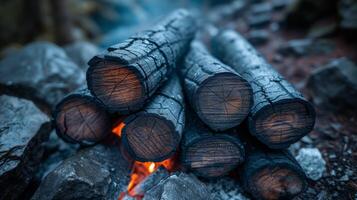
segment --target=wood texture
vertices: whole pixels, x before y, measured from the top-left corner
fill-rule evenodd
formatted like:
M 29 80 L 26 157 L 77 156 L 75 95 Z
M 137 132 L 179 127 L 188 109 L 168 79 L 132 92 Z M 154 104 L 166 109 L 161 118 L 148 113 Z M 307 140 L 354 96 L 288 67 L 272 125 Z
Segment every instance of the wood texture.
M 121 43 L 108 48 L 108 51 L 102 55 L 94 57 L 89 63 L 90 66 L 87 72 L 87 77 L 88 87 L 94 96 L 101 100 L 110 112 L 119 112 L 122 114 L 127 114 L 142 108 L 144 104 L 149 99 L 168 77 L 175 67 L 176 62 L 188 50 L 189 44 L 194 36 L 196 28 L 194 19 L 186 10 L 178 10 L 167 17 L 160 23 L 151 29 L 138 34 Z
M 257 137 L 259 140 L 271 148 L 285 148 L 298 140 L 312 130 L 315 122 L 315 112 L 311 104 L 305 100 L 303 96 L 270 65 L 244 38 L 234 31 L 223 31 L 214 38 L 213 43 L 215 54 L 224 62 L 229 65 L 243 76 L 250 84 L 253 90 L 253 98 L 254 102 L 248 117 L 248 121 L 250 133 Z
M 199 120 L 197 116 L 191 112 L 187 116 L 187 124 L 183 136 L 181 144 L 181 162 L 188 170 L 201 177 L 210 178 L 219 177 L 225 175 L 244 161 L 244 149 L 242 144 L 237 137 L 226 133 L 213 133 Z
M 185 121 L 185 108 L 182 90 L 178 77 L 175 74 L 163 87 L 158 90 L 154 97 L 142 111 L 131 115 L 123 121 L 125 125 L 122 131 L 122 142 L 133 159 L 140 161 L 150 161 L 155 162 L 162 161 L 174 154 L 180 141 Z
M 181 73 L 190 104 L 204 123 L 214 130 L 221 131 L 237 126 L 245 119 L 249 112 L 252 102 L 252 89 L 246 80 L 241 77 L 238 73 L 209 54 L 201 42 L 195 41 L 191 44 L 191 49 L 186 58 Z
M 69 142 L 75 143 L 79 143 L 83 145 L 91 145 L 96 143 L 101 140 L 111 132 L 111 119 L 108 113 L 104 109 L 104 108 L 90 93 L 88 89 L 82 89 L 68 95 L 57 105 L 55 110 L 53 114 L 56 126 L 57 134 L 62 138 Z
M 292 155 L 284 150 L 275 150 L 269 149 L 260 145 L 260 146 L 249 143 L 247 144 L 254 147 L 247 151 L 246 160 L 241 168 L 238 169 L 243 187 L 248 192 L 256 199 L 291 199 L 306 189 L 307 185 L 306 177 L 302 169 Z

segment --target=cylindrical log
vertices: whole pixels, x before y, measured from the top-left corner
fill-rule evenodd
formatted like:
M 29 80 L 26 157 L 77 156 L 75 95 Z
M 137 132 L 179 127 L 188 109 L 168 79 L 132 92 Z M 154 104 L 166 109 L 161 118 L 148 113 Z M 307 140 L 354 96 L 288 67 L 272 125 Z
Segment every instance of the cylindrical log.
M 53 114 L 56 127 L 57 134 L 62 138 L 67 141 L 73 143 L 79 143 L 83 145 L 90 145 L 95 143 L 101 140 L 111 132 L 111 119 L 109 115 L 105 110 L 103 106 L 90 93 L 87 89 L 82 89 L 72 93 L 68 95 L 57 105 Z
M 224 62 L 229 65 L 243 76 L 250 84 L 253 90 L 253 105 L 248 116 L 248 122 L 250 133 L 257 137 L 261 142 L 274 149 L 285 148 L 298 140 L 312 130 L 315 122 L 315 111 L 311 104 L 287 81 L 240 35 L 233 31 L 223 31 L 214 38 L 213 43 L 215 54 Z
M 258 147 L 252 150 L 247 150 L 246 159 L 242 167 L 238 169 L 243 187 L 248 192 L 256 199 L 267 199 L 271 200 L 282 199 L 291 199 L 306 189 L 307 185 L 306 177 L 302 169 L 294 158 L 286 150 L 274 150 L 262 147 Z
M 146 102 L 168 77 L 175 67 L 175 63 L 188 50 L 189 44 L 194 36 L 196 28 L 194 19 L 186 10 L 178 10 L 169 16 L 163 21 L 149 30 L 138 34 L 121 43 L 108 48 L 108 52 L 103 55 L 94 57 L 89 63 L 90 66 L 87 72 L 87 77 L 88 87 L 92 94 L 102 101 L 110 112 L 119 112 L 122 114 L 127 114 L 141 109 Z
M 194 113 L 190 112 L 187 116 L 187 123 L 181 143 L 181 164 L 198 176 L 206 178 L 210 178 L 219 177 L 225 175 L 244 161 L 244 148 L 240 140 L 235 136 L 224 133 L 213 133 L 200 121 Z
M 131 115 L 124 120 L 124 126 L 122 129 L 122 141 L 125 147 L 134 160 L 145 162 L 149 161 L 154 162 L 162 161 L 168 158 L 174 154 L 180 141 L 185 121 L 185 108 L 182 90 L 178 77 L 175 74 L 164 86 L 157 91 L 153 99 L 145 106 L 144 110 Z
M 190 104 L 202 121 L 215 131 L 222 131 L 237 126 L 245 119 L 249 112 L 252 102 L 252 89 L 246 80 L 241 77 L 238 73 L 209 54 L 201 42 L 196 41 L 191 44 L 191 49 L 186 57 L 184 65 L 181 71 L 181 74 L 184 81 L 185 90 Z

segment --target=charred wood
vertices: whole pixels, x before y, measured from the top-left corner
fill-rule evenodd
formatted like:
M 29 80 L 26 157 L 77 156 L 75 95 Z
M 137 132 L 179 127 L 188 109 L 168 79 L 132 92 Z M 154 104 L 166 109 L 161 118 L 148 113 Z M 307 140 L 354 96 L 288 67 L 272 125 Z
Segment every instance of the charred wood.
M 124 126 L 122 130 L 122 141 L 128 152 L 132 156 L 134 160 L 145 162 L 148 161 L 157 162 L 165 160 L 175 153 L 177 147 L 180 141 L 185 121 L 185 108 L 182 90 L 178 77 L 174 74 L 168 82 L 161 88 L 157 91 L 153 99 L 145 106 L 143 111 L 131 115 L 124 120 Z
M 238 73 L 209 54 L 201 42 L 196 41 L 192 43 L 191 48 L 185 60 L 181 73 L 185 88 L 190 104 L 204 123 L 214 130 L 219 131 L 225 130 L 237 126 L 245 119 L 249 112 L 252 102 L 252 89 L 246 80 L 241 77 Z
M 215 37 L 213 42 L 215 54 L 224 62 L 230 65 L 246 79 L 250 83 L 253 90 L 253 104 L 248 117 L 249 132 L 258 138 L 262 142 L 271 148 L 277 149 L 284 148 L 297 141 L 312 130 L 315 122 L 315 111 L 311 104 L 287 81 L 241 36 L 233 31 L 223 31 Z
M 108 51 L 102 55 L 94 57 L 89 63 L 90 66 L 87 72 L 87 77 L 88 87 L 92 94 L 102 101 L 110 112 L 119 112 L 122 114 L 127 114 L 142 108 L 144 104 L 149 99 L 168 77 L 175 67 L 176 61 L 188 50 L 189 44 L 195 33 L 196 28 L 194 18 L 186 10 L 178 10 L 170 15 L 164 20 L 150 30 L 145 31 L 134 36 L 123 42 L 108 48 Z
M 68 95 L 57 105 L 53 114 L 56 127 L 57 134 L 62 138 L 68 142 L 75 143 L 79 143 L 83 145 L 89 145 L 94 144 L 98 142 L 107 136 L 111 131 L 111 119 L 108 113 L 105 111 L 104 106 L 91 95 L 88 89 L 81 89 Z

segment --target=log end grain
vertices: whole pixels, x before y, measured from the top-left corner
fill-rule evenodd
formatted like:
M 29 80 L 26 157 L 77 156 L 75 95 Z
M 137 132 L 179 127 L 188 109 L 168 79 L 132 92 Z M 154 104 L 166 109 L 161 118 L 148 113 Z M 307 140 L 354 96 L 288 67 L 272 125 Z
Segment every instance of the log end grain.
M 108 112 L 118 112 L 121 114 L 127 114 L 130 112 L 141 108 L 146 98 L 142 78 L 140 74 L 136 69 L 129 66 L 122 65 L 117 62 L 112 61 L 102 60 L 93 61 L 96 57 L 89 62 L 90 66 L 87 72 L 87 79 L 88 87 L 92 94 L 100 100 L 107 108 Z
M 101 140 L 111 132 L 111 120 L 108 114 L 93 98 L 87 96 L 83 96 L 78 94 L 74 94 L 66 97 L 58 104 L 54 113 L 54 118 L 58 135 L 65 140 L 72 143 L 79 143 L 85 145 L 90 145 L 95 143 Z
M 222 73 L 218 73 L 206 79 L 199 88 L 196 93 L 197 113 L 200 118 L 209 126 L 216 131 L 229 129 L 240 124 L 248 114 L 252 103 L 252 91 L 250 86 L 247 81 L 246 81 L 235 73 L 226 72 Z
M 254 174 L 251 180 L 250 187 L 255 188 L 257 194 L 261 195 L 261 199 L 290 199 L 300 193 L 304 188 L 304 181 L 296 172 L 291 169 L 287 167 L 275 167 L 273 168 L 265 168 L 261 170 Z
M 188 168 L 192 172 L 199 176 L 207 178 L 219 177 L 225 175 L 239 164 L 243 162 L 244 158 L 244 149 L 241 143 L 236 141 L 237 139 L 227 135 L 217 135 L 215 136 L 208 136 L 199 138 L 193 141 L 183 150 L 182 155 L 182 164 Z
M 264 107 L 258 112 L 254 115 L 249 118 L 249 126 L 250 132 L 258 138 L 261 142 L 265 144 L 271 148 L 278 149 L 287 147 L 291 144 L 297 141 L 312 130 L 314 126 L 315 120 L 315 112 L 311 104 L 305 100 L 299 99 L 286 99 L 281 101 L 273 103 L 275 105 L 269 105 Z
M 151 113 L 139 113 L 141 114 L 133 115 L 124 121 L 125 125 L 122 131 L 122 141 L 127 150 L 134 160 L 137 160 L 143 162 L 151 161 L 152 162 L 159 162 L 164 160 L 168 158 L 174 154 L 180 141 L 180 134 L 176 132 L 175 126 L 172 122 L 161 116 L 157 114 Z

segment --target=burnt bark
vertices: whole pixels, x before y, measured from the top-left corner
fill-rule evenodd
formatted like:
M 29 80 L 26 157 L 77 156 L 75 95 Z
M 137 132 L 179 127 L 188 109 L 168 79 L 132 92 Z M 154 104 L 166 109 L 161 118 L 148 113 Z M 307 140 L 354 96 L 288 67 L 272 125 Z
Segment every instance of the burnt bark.
M 89 63 L 90 66 L 87 72 L 87 77 L 88 87 L 92 94 L 102 101 L 106 106 L 109 111 L 123 114 L 127 114 L 142 108 L 144 104 L 149 99 L 168 77 L 175 67 L 176 62 L 188 49 L 189 43 L 194 36 L 196 27 L 194 18 L 185 10 L 178 10 L 170 15 L 160 23 L 151 29 L 138 34 L 121 43 L 108 48 L 108 51 L 102 55 L 94 57 Z
M 201 42 L 196 41 L 191 44 L 191 48 L 185 60 L 181 73 L 185 88 L 190 104 L 202 121 L 215 131 L 220 131 L 229 129 L 238 125 L 245 119 L 249 112 L 252 102 L 252 89 L 246 80 L 241 77 L 238 73 L 209 54 Z
M 48 112 L 57 103 L 68 93 L 80 87 L 85 81 L 84 73 L 69 59 L 64 51 L 56 45 L 46 42 L 34 42 L 0 61 L 0 93 L 10 94 L 11 95 L 33 100 L 40 108 Z
M 104 106 L 91 95 L 88 89 L 81 89 L 66 96 L 56 107 L 53 113 L 57 134 L 62 138 L 68 142 L 75 143 L 79 143 L 83 145 L 92 145 L 98 142 L 107 136 L 111 131 L 111 119 L 109 114 L 105 111 Z
M 124 120 L 125 127 L 122 130 L 122 142 L 133 159 L 144 162 L 145 161 L 149 161 L 156 162 L 165 160 L 174 154 L 181 139 L 181 137 L 185 123 L 185 108 L 182 90 L 178 77 L 174 74 L 164 86 L 157 91 L 154 97 L 142 111 L 131 115 Z
M 305 190 L 307 186 L 307 182 L 305 174 L 293 156 L 286 150 L 277 150 L 269 149 L 256 142 L 250 142 L 246 145 L 249 145 L 247 152 L 246 160 L 241 168 L 238 169 L 243 187 L 249 193 L 256 199 L 291 199 Z
M 9 200 L 21 198 L 20 197 L 27 187 L 37 171 L 41 161 L 44 149 L 44 142 L 48 140 L 49 134 L 52 128 L 51 126 L 50 119 L 35 106 L 32 102 L 22 99 L 5 95 L 1 95 L 0 98 L 0 176 L 0 199 L 7 199 Z
M 109 199 L 116 199 L 119 197 L 120 193 L 126 191 L 127 184 L 129 183 L 130 167 L 131 163 L 128 163 L 121 154 L 118 146 L 112 145 L 96 145 L 96 146 L 84 149 L 78 152 L 78 153 L 62 162 L 59 166 L 47 175 L 32 198 L 34 200 L 59 200 L 82 199 L 98 199 L 102 200 Z
M 228 64 L 245 78 L 250 84 L 253 90 L 253 105 L 248 116 L 248 123 L 250 133 L 258 138 L 262 142 L 271 148 L 285 148 L 297 141 L 312 130 L 315 122 L 315 111 L 311 104 L 287 81 L 241 36 L 233 31 L 223 31 L 214 38 L 213 42 L 215 54 L 224 62 Z
M 181 163 L 190 171 L 196 175 L 201 177 L 210 178 L 219 177 L 225 175 L 244 161 L 245 154 L 243 145 L 237 136 L 230 135 L 228 132 L 220 133 L 215 133 L 202 123 L 194 113 L 188 111 L 187 118 L 187 123 L 181 143 Z

